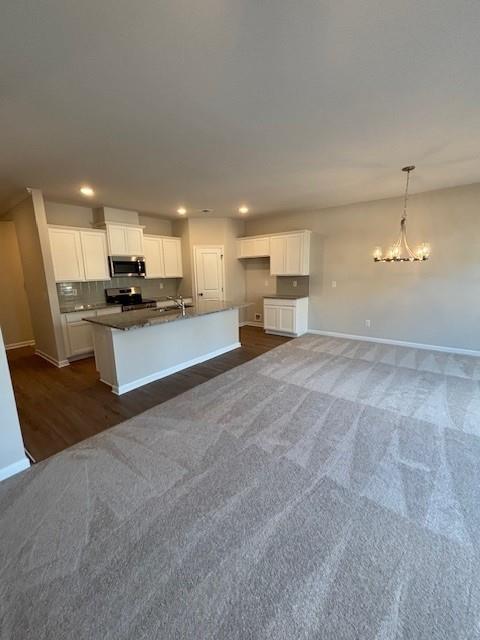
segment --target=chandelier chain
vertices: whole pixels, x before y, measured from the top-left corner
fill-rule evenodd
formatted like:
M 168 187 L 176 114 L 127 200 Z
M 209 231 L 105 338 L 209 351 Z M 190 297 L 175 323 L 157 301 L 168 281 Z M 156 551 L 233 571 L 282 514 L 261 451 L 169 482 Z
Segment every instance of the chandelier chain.
M 406 184 L 404 198 L 403 219 L 405 220 L 407 219 L 407 215 L 408 195 L 409 184 L 410 174 L 410 170 L 407 171 Z

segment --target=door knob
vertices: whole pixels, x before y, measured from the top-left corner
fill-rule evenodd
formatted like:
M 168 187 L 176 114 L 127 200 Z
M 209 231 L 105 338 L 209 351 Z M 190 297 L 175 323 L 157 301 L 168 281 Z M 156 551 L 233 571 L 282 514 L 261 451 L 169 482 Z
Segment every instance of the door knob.
M 197 295 L 202 296 L 203 296 L 203 293 L 200 293 Z

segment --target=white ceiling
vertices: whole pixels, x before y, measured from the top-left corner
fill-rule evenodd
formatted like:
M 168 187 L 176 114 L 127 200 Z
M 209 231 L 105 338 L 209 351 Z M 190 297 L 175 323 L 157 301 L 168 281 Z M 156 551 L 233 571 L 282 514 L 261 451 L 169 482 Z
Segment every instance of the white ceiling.
M 181 203 L 189 209 L 214 208 L 214 215 L 235 215 L 239 204 L 249 203 L 253 215 L 284 210 L 305 209 L 398 195 L 404 186 L 400 166 L 415 162 L 418 168 L 412 179 L 413 192 L 480 181 L 480 3 L 476 0 L 140 0 L 80 0 L 18 0 L 2 4 L 0 34 L 0 211 L 23 196 L 26 185 L 43 189 L 49 199 L 87 204 L 77 191 L 83 182 L 92 185 L 98 194 L 93 202 L 173 216 Z

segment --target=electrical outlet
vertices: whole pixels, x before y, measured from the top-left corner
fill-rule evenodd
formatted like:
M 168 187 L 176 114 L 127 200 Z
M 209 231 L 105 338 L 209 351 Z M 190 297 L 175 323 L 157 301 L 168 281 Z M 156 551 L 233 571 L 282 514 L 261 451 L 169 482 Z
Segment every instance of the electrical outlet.
M 371 327 L 371 323 L 370 319 L 366 319 L 365 321 L 365 325 L 368 329 L 369 328 Z
M 297 286 L 297 280 L 293 280 L 292 285 L 295 289 Z
M 159 285 L 160 289 L 163 289 L 164 287 L 164 283 L 162 282 L 161 281 Z
M 260 322 L 262 317 L 260 313 L 255 313 L 255 320 Z
M 332 280 L 331 284 L 332 288 L 336 288 L 337 284 L 336 280 Z
M 71 292 L 72 291 L 71 295 L 73 296 L 77 296 L 77 289 L 73 288 L 72 288 Z
M 267 287 L 269 286 L 269 281 L 267 280 L 266 279 L 264 283 L 266 288 Z

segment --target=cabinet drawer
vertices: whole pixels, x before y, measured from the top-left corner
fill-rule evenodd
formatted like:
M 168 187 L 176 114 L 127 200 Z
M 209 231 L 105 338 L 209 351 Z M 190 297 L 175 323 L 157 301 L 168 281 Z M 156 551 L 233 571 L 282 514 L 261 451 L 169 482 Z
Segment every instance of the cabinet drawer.
M 96 311 L 96 315 L 99 316 L 107 315 L 121 312 L 121 306 L 115 306 L 113 307 L 103 308 L 99 309 Z M 86 317 L 88 316 L 83 316 Z
M 83 318 L 92 317 L 96 315 L 96 310 L 81 310 L 79 311 L 71 312 L 64 314 L 66 321 L 68 324 L 82 321 Z
M 277 307 L 297 307 L 297 299 L 289 299 L 269 298 L 265 298 L 264 301 L 265 305 Z

